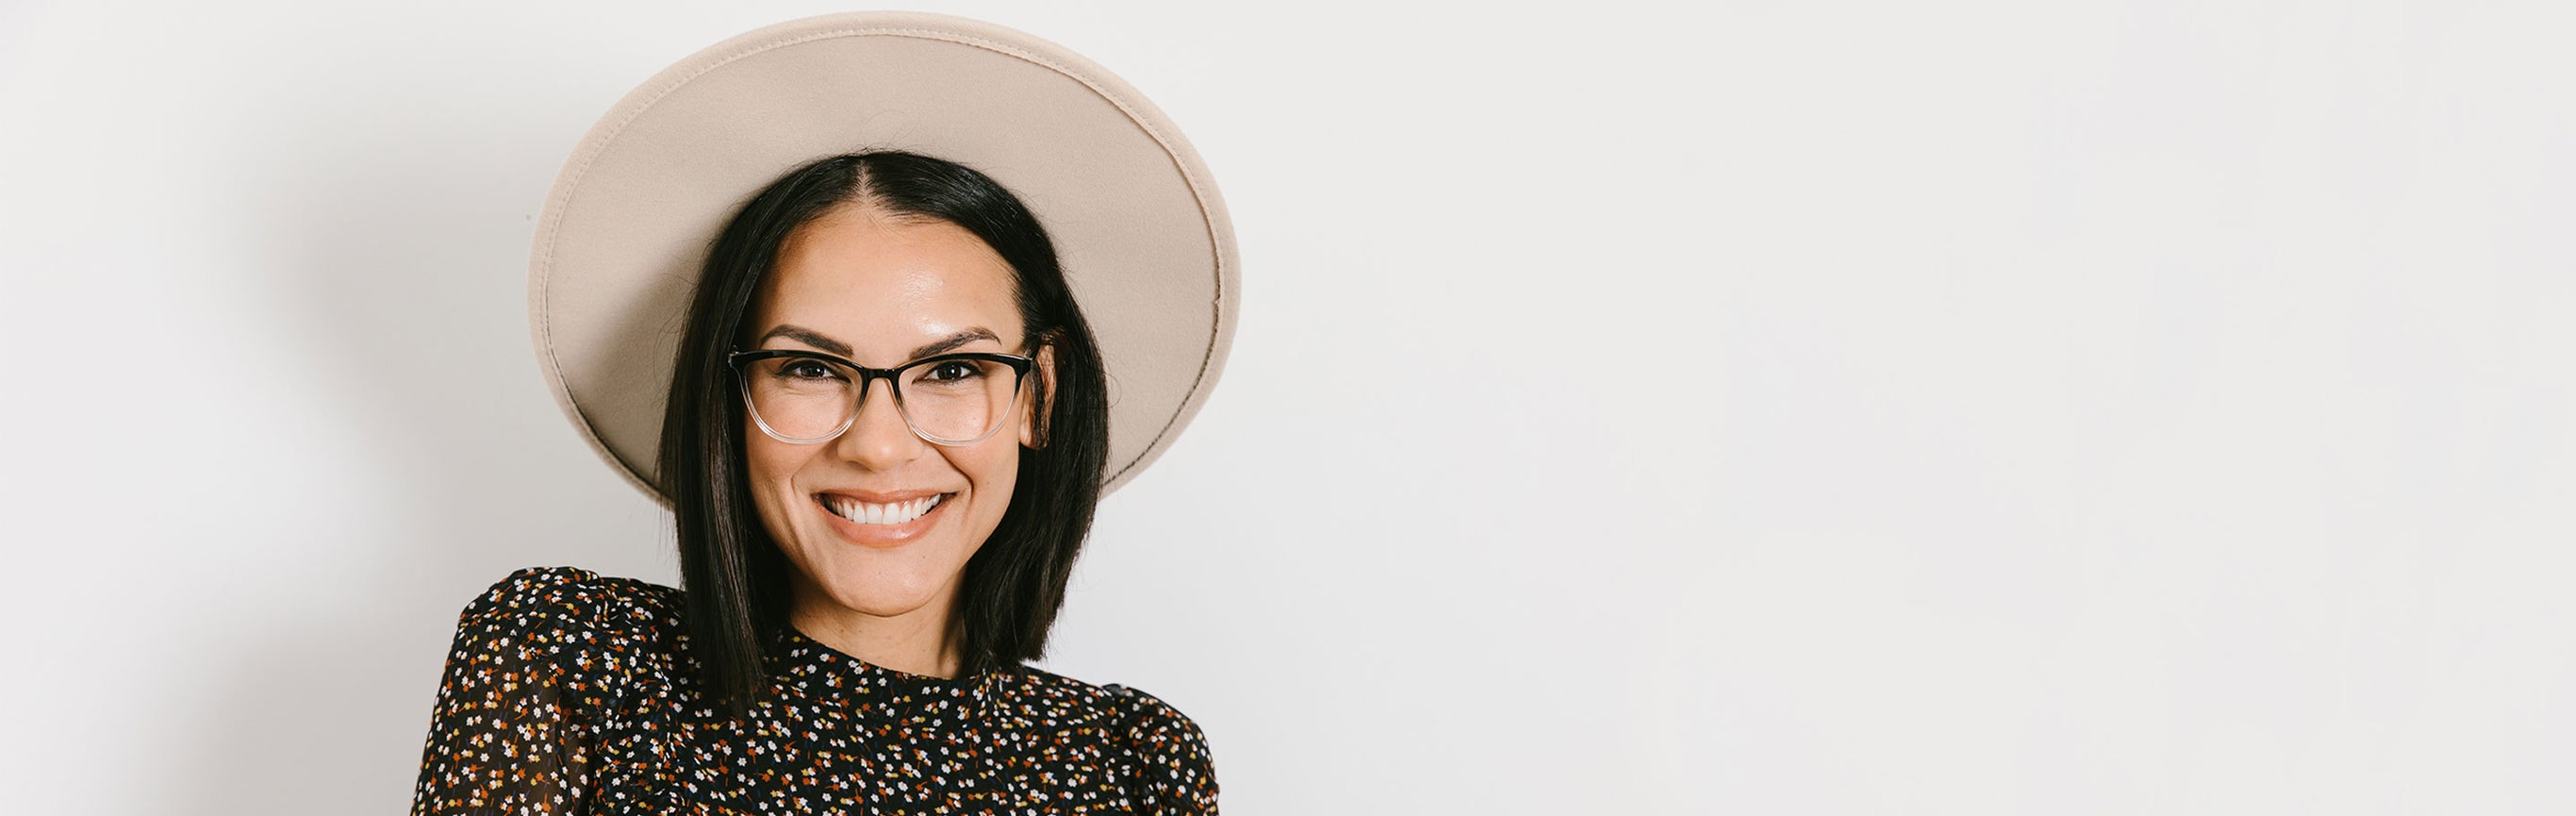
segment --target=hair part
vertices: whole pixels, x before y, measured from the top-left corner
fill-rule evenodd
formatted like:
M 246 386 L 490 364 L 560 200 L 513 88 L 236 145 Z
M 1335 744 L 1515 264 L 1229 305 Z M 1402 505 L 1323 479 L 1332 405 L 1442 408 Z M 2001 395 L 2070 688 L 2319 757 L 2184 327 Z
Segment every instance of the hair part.
M 714 239 L 688 311 L 666 409 L 657 471 L 672 503 L 684 590 L 684 629 L 710 703 L 742 717 L 771 686 L 762 647 L 788 629 L 793 565 L 769 535 L 751 498 L 745 455 L 745 408 L 727 357 L 744 339 L 753 300 L 774 270 L 779 250 L 801 227 L 840 207 L 859 206 L 888 217 L 952 222 L 984 241 L 1012 270 L 1015 299 L 1032 352 L 1048 348 L 1053 366 L 1034 368 L 1025 387 L 1035 424 L 1032 446 L 1019 449 L 1017 482 L 1000 523 L 964 567 L 947 632 L 964 674 L 1011 668 L 1042 656 L 1075 559 L 1092 523 L 1108 452 L 1106 379 L 1099 353 L 1041 224 L 1014 195 L 982 173 L 952 162 L 906 152 L 882 151 L 831 156 L 794 169 L 752 196 Z

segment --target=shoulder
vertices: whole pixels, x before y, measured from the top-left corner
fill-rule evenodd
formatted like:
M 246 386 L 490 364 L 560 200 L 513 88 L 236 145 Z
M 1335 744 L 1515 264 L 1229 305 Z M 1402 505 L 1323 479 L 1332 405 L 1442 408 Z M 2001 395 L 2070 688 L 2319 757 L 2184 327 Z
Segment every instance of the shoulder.
M 1063 723 L 1082 723 L 1098 730 L 1107 742 L 1130 760 L 1128 770 L 1144 813 L 1214 813 L 1217 790 L 1211 751 L 1199 725 L 1173 705 L 1143 690 L 1114 683 L 1095 685 L 1035 668 L 1023 668 L 1028 688 L 1041 703 L 1031 707 Z
M 1105 727 L 1110 721 L 1197 733 L 1197 726 L 1176 708 L 1157 697 L 1138 689 L 1114 683 L 1097 685 L 1037 668 L 1019 667 L 1021 692 L 1019 696 L 1023 713 L 1048 720 Z
M 644 699 L 645 685 L 665 673 L 677 590 L 570 568 L 521 569 L 497 582 L 465 604 L 442 678 L 415 794 L 415 812 L 539 812 L 581 790 L 589 778 L 582 759 L 603 733 L 612 732 L 629 702 Z
M 467 618 L 500 621 L 555 619 L 565 622 L 611 623 L 674 616 L 680 607 L 678 589 L 633 579 L 609 577 L 587 570 L 561 566 L 521 568 L 495 583 L 469 603 L 462 614 Z
M 466 605 L 459 618 L 458 640 L 514 638 L 529 646 L 543 641 L 570 642 L 657 640 L 678 628 L 679 590 L 634 579 L 606 577 L 591 571 L 567 567 L 523 568 L 496 582 Z

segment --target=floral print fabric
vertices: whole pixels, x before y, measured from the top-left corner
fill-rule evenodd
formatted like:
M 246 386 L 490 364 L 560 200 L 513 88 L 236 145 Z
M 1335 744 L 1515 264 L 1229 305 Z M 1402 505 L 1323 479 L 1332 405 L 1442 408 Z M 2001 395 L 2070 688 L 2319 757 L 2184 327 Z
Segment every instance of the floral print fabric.
M 772 690 L 745 720 L 721 716 L 701 699 L 680 626 L 678 589 L 567 568 L 519 570 L 466 607 L 448 659 L 415 792 L 413 814 L 1214 814 L 1217 790 L 1205 737 L 1191 720 L 1152 695 L 1115 685 L 1095 686 L 1027 666 L 946 680 L 873 666 L 788 630 L 768 646 Z

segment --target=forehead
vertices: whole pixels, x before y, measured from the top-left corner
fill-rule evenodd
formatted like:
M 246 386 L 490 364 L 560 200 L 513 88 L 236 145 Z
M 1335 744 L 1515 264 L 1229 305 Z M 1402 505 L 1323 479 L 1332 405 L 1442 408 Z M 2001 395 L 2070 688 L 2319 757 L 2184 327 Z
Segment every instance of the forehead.
M 852 345 L 854 357 L 864 364 L 892 365 L 914 347 L 977 328 L 991 331 L 1007 348 L 1019 345 L 1020 322 L 1008 264 L 972 233 L 949 222 L 929 219 L 898 219 L 858 207 L 840 207 L 801 226 L 782 243 L 771 276 L 763 283 L 746 330 L 754 338 L 783 323 L 803 326 Z M 801 344 L 773 339 L 770 347 L 792 347 Z

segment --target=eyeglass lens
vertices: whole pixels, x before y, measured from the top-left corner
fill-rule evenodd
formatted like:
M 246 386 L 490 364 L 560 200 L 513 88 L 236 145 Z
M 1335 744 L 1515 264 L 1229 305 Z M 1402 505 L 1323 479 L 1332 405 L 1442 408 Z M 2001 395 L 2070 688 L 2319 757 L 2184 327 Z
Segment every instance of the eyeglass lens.
M 935 442 L 963 443 L 980 440 L 999 428 L 1017 390 L 1018 373 L 1012 366 L 996 361 L 965 358 L 928 360 L 902 369 L 891 381 L 902 416 L 915 432 Z M 818 441 L 838 434 L 857 413 L 861 396 L 860 374 L 836 363 L 804 357 L 777 357 L 751 361 L 744 365 L 746 391 L 753 411 L 774 433 L 799 441 Z

